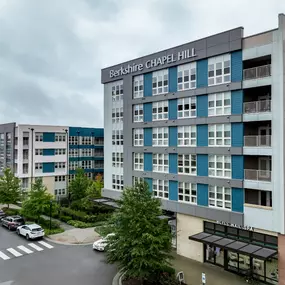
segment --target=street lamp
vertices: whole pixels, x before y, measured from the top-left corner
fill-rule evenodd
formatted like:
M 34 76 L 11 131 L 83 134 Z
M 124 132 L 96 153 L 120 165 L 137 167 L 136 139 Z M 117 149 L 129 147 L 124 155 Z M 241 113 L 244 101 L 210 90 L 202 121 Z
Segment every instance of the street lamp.
M 51 231 L 51 223 L 52 209 L 52 205 L 53 201 L 51 199 L 50 202 L 50 219 L 49 228 Z

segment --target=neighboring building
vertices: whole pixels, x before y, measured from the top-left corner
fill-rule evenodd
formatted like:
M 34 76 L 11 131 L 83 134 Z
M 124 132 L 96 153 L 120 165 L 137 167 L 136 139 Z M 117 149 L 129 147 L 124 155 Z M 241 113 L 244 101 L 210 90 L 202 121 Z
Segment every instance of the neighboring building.
M 243 37 L 243 27 L 238 28 L 107 68 L 102 70 L 102 82 L 104 86 L 104 132 L 105 138 L 104 167 L 105 171 L 103 197 L 119 199 L 124 186 L 132 185 L 134 181 L 144 179 L 155 196 L 161 198 L 163 209 L 173 213 L 177 220 L 171 223 L 176 228 L 177 254 L 202 262 L 210 262 L 236 273 L 245 274 L 253 270 L 256 278 L 272 284 L 285 284 L 285 252 L 284 137 L 285 102 L 284 98 L 285 68 L 285 15 L 279 14 L 279 28 L 249 37 Z
M 11 123 L 0 125 L 0 174 L 2 174 L 4 169 L 8 167 L 12 169 L 16 175 L 21 179 L 23 191 L 30 189 L 32 181 L 38 178 L 43 179 L 43 184 L 47 186 L 49 192 L 54 195 L 59 197 L 63 197 L 67 195 L 68 177 L 68 173 L 71 180 L 74 176 L 76 167 L 82 167 L 90 178 L 94 178 L 99 173 L 103 174 L 103 154 L 104 134 L 103 129 L 91 128 L 80 128 L 64 126 L 29 125 Z

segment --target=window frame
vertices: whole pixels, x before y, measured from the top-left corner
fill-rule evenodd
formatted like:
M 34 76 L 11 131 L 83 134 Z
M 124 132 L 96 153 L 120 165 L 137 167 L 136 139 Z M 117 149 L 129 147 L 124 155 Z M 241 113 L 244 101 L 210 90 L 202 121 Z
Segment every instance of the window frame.
M 153 180 L 153 194 L 155 198 L 163 199 L 168 200 L 169 200 L 169 182 L 168 180 L 154 179 Z
M 169 145 L 169 131 L 168 127 L 157 127 L 152 129 L 152 146 L 159 147 L 164 147 Z M 158 137 L 161 135 L 161 138 Z M 159 143 L 161 140 L 161 144 Z
M 142 128 L 135 128 L 137 129 L 133 129 L 133 146 L 143 146 L 144 144 L 144 129 Z M 136 137 L 137 135 L 137 139 Z
M 229 124 L 209 124 L 208 127 L 208 146 L 211 147 L 230 147 L 231 145 L 231 123 L 227 123 Z M 224 135 L 228 133 L 228 137 Z
M 198 175 L 197 174 L 197 155 L 195 154 L 178 154 L 178 174 L 194 176 Z M 187 162 L 188 160 L 188 164 Z M 188 172 L 187 170 L 188 168 Z M 196 165 L 193 165 L 194 164 Z
M 198 117 L 197 116 L 197 100 L 196 96 L 190 96 L 192 97 L 179 98 L 177 102 L 177 119 L 194 118 Z M 192 106 L 195 106 L 195 109 L 192 109 Z
M 208 86 L 220 85 L 221 84 L 230 83 L 231 81 L 231 55 L 229 54 L 226 54 L 218 56 L 209 58 L 208 61 Z
M 186 126 L 178 126 L 177 129 L 177 146 L 182 147 L 196 147 L 197 143 L 197 129 L 196 125 L 188 125 Z M 195 134 L 194 138 L 193 136 L 192 138 L 192 134 Z M 188 141 L 190 143 L 184 143 Z M 187 135 L 188 133 L 189 135 L 188 137 Z M 185 135 L 186 134 L 186 137 Z
M 133 97 L 134 99 L 138 98 L 142 98 L 144 95 L 144 76 L 142 75 L 137 75 L 139 76 L 134 76 L 133 81 Z
M 136 171 L 144 171 L 144 153 L 133 153 L 133 169 Z
M 192 63 L 182 64 L 184 65 L 179 65 L 177 69 L 177 90 L 180 91 L 188 90 L 197 88 L 196 87 L 197 77 L 197 66 L 196 62 L 190 62 Z
M 197 184 L 196 183 L 186 182 L 178 182 L 178 201 L 180 202 L 184 202 L 184 203 L 197 205 Z M 196 194 L 193 193 L 195 193 L 196 191 Z
M 152 73 L 152 95 L 155 96 L 168 93 L 169 91 L 169 73 L 168 69 L 161 69 L 163 70 L 156 71 Z M 161 82 L 161 86 L 158 85 L 160 85 L 159 82 Z
M 208 97 L 208 117 L 216 116 L 220 116 L 231 115 L 231 103 L 232 105 L 231 98 L 231 92 L 220 92 L 218 93 L 209 94 Z M 220 102 L 217 106 L 217 102 L 218 102 L 221 101 L 221 105 Z M 225 104 L 228 100 L 229 104 Z
M 134 105 L 133 106 L 133 121 L 134 123 L 139 122 L 143 122 L 144 120 L 144 115 L 143 104 L 136 104 Z
M 209 185 L 209 192 L 208 196 L 209 202 L 209 207 L 214 208 L 222 209 L 230 211 L 232 210 L 232 189 L 229 187 L 225 187 L 213 185 Z M 230 200 L 226 200 L 226 196 L 230 196 Z M 221 197 L 223 198 L 218 198 L 218 194 L 223 196 Z M 211 196 L 211 193 L 214 194 L 212 198 Z M 226 190 L 230 192 L 226 194 Z M 218 205 L 218 201 L 220 204 L 221 206 Z M 230 207 L 225 206 L 228 204 Z M 221 190 L 219 193 L 218 190 Z M 212 200 L 212 204 L 211 202 Z
M 231 167 L 232 167 L 231 159 L 231 155 L 209 155 L 208 160 L 209 158 L 208 165 L 209 173 L 209 177 L 217 177 L 227 179 L 231 179 L 232 177 L 232 171 Z M 228 163 L 230 167 L 229 168 L 225 168 L 226 163 L 227 165 Z M 222 164 L 222 168 L 218 167 L 217 168 L 218 164 Z M 217 173 L 221 173 L 221 175 L 219 174 Z M 228 173 L 228 175 L 225 174 Z
M 163 153 L 154 153 L 152 154 L 153 172 L 164 173 L 169 173 L 169 154 Z M 163 163 L 160 163 L 161 162 Z
M 164 101 L 153 102 L 152 105 L 152 121 L 155 121 L 168 120 L 169 112 L 169 104 L 168 100 L 164 100 Z

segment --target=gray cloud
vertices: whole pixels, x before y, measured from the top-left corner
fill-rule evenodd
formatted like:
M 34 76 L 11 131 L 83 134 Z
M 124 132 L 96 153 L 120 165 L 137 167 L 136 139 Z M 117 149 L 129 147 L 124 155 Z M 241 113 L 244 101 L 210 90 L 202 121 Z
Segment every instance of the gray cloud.
M 98 126 L 103 126 L 103 89 L 100 83 L 100 69 L 123 61 L 200 38 L 238 26 L 245 26 L 245 36 L 277 27 L 277 14 L 285 11 L 285 2 L 276 0 L 231 1 L 231 6 L 227 0 L 212 1 L 208 0 L 194 2 L 187 0 L 146 0 L 142 1 L 124 0 L 52 0 L 48 1 L 30 0 L 0 0 L 0 122 L 16 121 L 22 123 Z M 247 11 L 256 11 L 249 15 Z

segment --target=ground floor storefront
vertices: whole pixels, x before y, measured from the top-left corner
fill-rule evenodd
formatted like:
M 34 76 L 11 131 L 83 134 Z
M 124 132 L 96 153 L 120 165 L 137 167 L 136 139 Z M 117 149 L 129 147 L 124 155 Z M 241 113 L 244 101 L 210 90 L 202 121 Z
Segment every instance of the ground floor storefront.
M 278 268 L 278 248 L 278 235 L 275 233 L 267 232 L 249 227 L 244 227 L 237 225 L 232 225 L 219 221 L 204 220 L 199 218 L 185 215 L 177 214 L 177 254 L 202 262 L 210 263 L 223 269 L 239 275 L 251 276 L 265 283 L 272 284 L 283 284 L 280 279 Z

